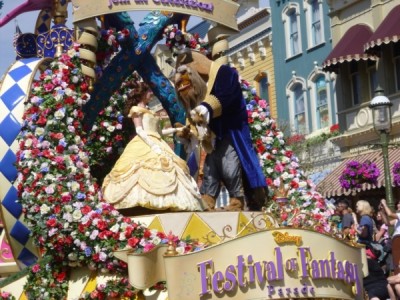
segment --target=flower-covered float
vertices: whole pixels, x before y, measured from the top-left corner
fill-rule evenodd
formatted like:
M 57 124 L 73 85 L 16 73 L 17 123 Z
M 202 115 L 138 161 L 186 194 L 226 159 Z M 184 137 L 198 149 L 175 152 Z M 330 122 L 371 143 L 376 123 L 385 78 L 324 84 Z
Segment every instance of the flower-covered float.
M 20 129 L 17 136 L 16 167 L 18 174 L 14 184 L 24 221 L 28 229 L 38 255 L 38 261 L 30 261 L 22 272 L 8 278 L 1 285 L 3 299 L 132 299 L 164 297 L 160 291 L 168 290 L 168 279 L 164 275 L 142 289 L 131 285 L 131 272 L 146 275 L 126 263 L 129 257 L 161 250 L 174 257 L 219 250 L 217 245 L 231 245 L 241 238 L 275 230 L 276 254 L 276 271 L 272 270 L 272 262 L 265 271 L 256 270 L 259 282 L 273 282 L 283 280 L 281 265 L 281 245 L 286 243 L 300 246 L 308 239 L 317 237 L 333 239 L 328 234 L 334 234 L 329 218 L 333 213 L 334 206 L 316 192 L 313 185 L 302 173 L 298 160 L 286 146 L 283 135 L 270 115 L 268 103 L 257 96 L 254 88 L 242 79 L 243 94 L 246 100 L 253 140 L 269 185 L 269 200 L 263 212 L 182 213 L 137 217 L 125 217 L 103 200 L 98 183 L 103 175 L 102 169 L 107 169 L 129 139 L 121 111 L 129 85 L 125 79 L 116 90 L 111 87 L 103 95 L 111 97 L 103 101 L 104 106 L 93 102 L 104 88 L 101 84 L 101 79 L 115 74 L 122 66 L 118 64 L 133 40 L 139 36 L 146 41 L 152 32 L 147 26 L 156 31 L 160 26 L 160 21 L 146 23 L 146 38 L 137 34 L 124 15 L 118 20 L 127 22 L 127 27 L 105 32 L 101 36 L 112 49 L 100 48 L 104 52 L 97 56 L 98 81 L 93 85 L 93 80 L 83 73 L 85 46 L 76 42 L 53 59 L 33 82 L 24 103 Z M 361 270 L 358 249 L 343 242 L 343 247 L 358 262 L 348 266 L 337 258 L 339 267 L 352 268 L 353 275 L 337 271 L 341 284 L 347 288 L 344 297 L 356 286 L 356 295 L 360 294 L 360 281 L 354 275 Z M 176 104 L 169 106 L 172 91 L 170 86 L 153 78 L 150 65 L 149 70 L 142 70 L 143 80 L 149 80 L 171 118 L 179 120 Z M 318 295 L 317 286 L 307 285 L 290 290 L 294 297 Z M 211 285 L 214 292 L 229 293 L 238 282 L 219 288 L 219 275 L 212 275 L 218 282 Z M 268 291 L 270 297 L 279 298 L 289 296 L 272 286 Z M 201 292 L 203 296 L 210 293 L 209 284 L 203 283 Z M 308 230 L 303 236 L 293 235 L 292 229 Z M 208 266 L 199 266 L 207 281 Z M 306 262 L 307 250 L 300 250 L 302 261 Z M 194 299 L 187 295 L 179 298 L 173 296 L 169 299 Z M 89 118 L 93 111 L 98 111 L 92 123 Z M 289 270 L 294 272 L 296 268 L 294 261 Z M 149 18 L 163 18 L 150 13 Z M 195 47 L 199 44 L 189 40 Z M 247 263 L 252 264 L 248 255 Z M 232 269 L 229 273 L 240 272 Z M 246 249 L 242 244 L 238 249 Z M 340 258 L 344 253 L 336 253 Z M 237 293 L 238 299 L 244 295 Z M 15 282 L 19 287 L 16 293 Z

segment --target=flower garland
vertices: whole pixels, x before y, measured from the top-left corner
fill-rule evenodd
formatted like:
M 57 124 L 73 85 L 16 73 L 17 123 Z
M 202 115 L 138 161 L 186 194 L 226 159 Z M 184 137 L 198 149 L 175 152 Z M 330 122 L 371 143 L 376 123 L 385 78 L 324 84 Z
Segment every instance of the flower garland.
M 246 81 L 242 79 L 241 83 L 244 97 L 247 103 L 248 120 L 250 127 L 252 138 L 258 154 L 262 168 L 266 178 L 269 189 L 269 198 L 276 199 L 276 192 L 282 185 L 287 195 L 287 203 L 283 205 L 279 205 L 274 202 L 267 208 L 267 212 L 274 214 L 283 226 L 290 226 L 312 228 L 320 232 L 331 232 L 331 226 L 327 219 L 334 213 L 334 205 L 320 195 L 315 190 L 315 186 L 311 181 L 306 178 L 301 170 L 298 158 L 294 155 L 292 150 L 286 147 L 283 133 L 277 128 L 276 121 L 270 117 L 269 105 L 266 100 L 262 99 L 256 94 L 256 90 Z
M 185 33 L 180 30 L 176 25 L 168 25 L 164 30 L 164 36 L 166 40 L 166 44 L 174 54 L 180 53 L 183 49 L 188 48 L 196 50 L 202 53 L 207 56 L 210 54 L 209 45 L 205 40 L 200 37 L 198 33 L 193 34 L 189 33 Z
M 132 78 L 132 75 L 125 80 L 120 89 L 113 93 L 107 106 L 100 111 L 92 127 L 86 144 L 86 148 L 90 156 L 90 164 L 91 172 L 101 183 L 105 176 L 112 168 L 128 142 L 130 141 L 134 132 L 134 127 L 131 119 L 127 119 L 123 116 L 123 112 L 127 98 L 127 95 L 132 91 L 129 83 Z
M 396 187 L 400 186 L 400 162 L 395 162 L 392 169 L 393 177 L 393 183 Z
M 377 180 L 380 174 L 380 170 L 377 168 L 376 164 L 366 160 L 363 164 L 357 161 L 351 161 L 346 164 L 345 168 L 342 173 L 343 174 L 339 177 L 340 185 L 345 189 L 354 189 L 361 188 L 362 184 L 366 183 L 370 184 L 375 185 L 377 184 Z
M 102 273 L 114 273 L 126 276 L 126 264 L 113 256 L 113 251 L 117 249 L 131 248 L 138 252 L 146 252 L 158 245 L 173 240 L 177 245 L 181 242 L 173 235 L 167 236 L 162 233 L 150 230 L 122 215 L 110 205 L 102 201 L 98 186 L 90 174 L 89 163 L 89 153 L 85 147 L 85 140 L 81 122 L 83 118 L 82 106 L 89 100 L 88 86 L 81 72 L 79 55 L 77 46 L 68 54 L 64 54 L 50 65 L 49 69 L 42 73 L 39 81 L 35 82 L 23 116 L 23 127 L 18 137 L 20 149 L 17 154 L 17 162 L 18 176 L 17 181 L 19 197 L 25 213 L 25 219 L 34 237 L 35 245 L 39 247 L 43 261 L 50 261 L 43 266 L 36 264 L 29 270 L 25 291 L 30 299 L 63 299 L 67 293 L 70 269 L 74 267 L 85 266 L 92 270 L 98 270 Z
M 96 60 L 97 65 L 95 69 L 96 69 L 96 73 L 98 77 L 101 77 L 103 71 L 107 66 L 110 62 L 113 57 L 120 51 L 121 45 L 126 44 L 129 39 L 130 32 L 127 28 L 117 32 L 113 29 L 109 29 L 107 30 L 101 30 L 99 37 L 97 41 Z

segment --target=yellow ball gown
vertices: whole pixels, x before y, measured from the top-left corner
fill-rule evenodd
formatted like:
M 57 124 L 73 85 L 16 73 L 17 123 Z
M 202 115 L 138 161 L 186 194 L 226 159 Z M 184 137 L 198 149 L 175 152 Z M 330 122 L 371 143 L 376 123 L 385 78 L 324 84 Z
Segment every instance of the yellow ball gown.
M 147 143 L 137 134 L 129 143 L 109 174 L 105 177 L 102 188 L 104 199 L 109 203 L 113 204 L 116 209 L 124 209 L 138 206 L 156 210 L 164 210 L 169 209 L 175 211 L 199 211 L 205 209 L 195 180 L 190 176 L 188 167 L 185 161 L 176 155 L 167 143 L 162 139 L 160 134 L 159 119 L 154 113 L 142 107 L 135 106 L 131 108 L 131 114 L 142 115 L 143 128 L 151 142 L 159 146 L 162 150 L 161 154 L 155 153 Z

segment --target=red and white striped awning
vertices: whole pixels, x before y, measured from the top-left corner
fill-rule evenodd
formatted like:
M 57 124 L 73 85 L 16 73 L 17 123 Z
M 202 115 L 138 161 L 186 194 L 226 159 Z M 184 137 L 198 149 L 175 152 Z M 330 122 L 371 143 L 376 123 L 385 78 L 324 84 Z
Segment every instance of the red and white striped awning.
M 372 152 L 344 159 L 336 168 L 317 185 L 317 191 L 327 198 L 335 196 L 350 195 L 354 190 L 347 190 L 341 187 L 339 179 L 346 166 L 349 161 L 358 161 L 362 163 L 368 160 L 376 164 L 380 171 L 380 175 L 378 178 L 378 182 L 376 186 L 369 184 L 363 184 L 361 188 L 354 191 L 357 192 L 364 191 L 382 187 L 385 186 L 384 177 L 384 167 L 382 154 L 382 150 L 377 150 Z M 392 169 L 395 162 L 400 162 L 400 149 L 389 149 L 389 163 L 392 181 L 393 185 L 393 178 Z

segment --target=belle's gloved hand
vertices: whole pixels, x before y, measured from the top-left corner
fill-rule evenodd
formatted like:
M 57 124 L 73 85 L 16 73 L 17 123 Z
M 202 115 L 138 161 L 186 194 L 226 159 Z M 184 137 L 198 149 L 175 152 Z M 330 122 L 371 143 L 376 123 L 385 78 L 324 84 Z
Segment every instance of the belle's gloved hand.
M 203 105 L 200 105 L 196 107 L 190 112 L 191 116 L 191 117 L 196 124 L 204 124 L 204 123 L 208 124 L 210 119 L 210 114 L 207 108 Z

